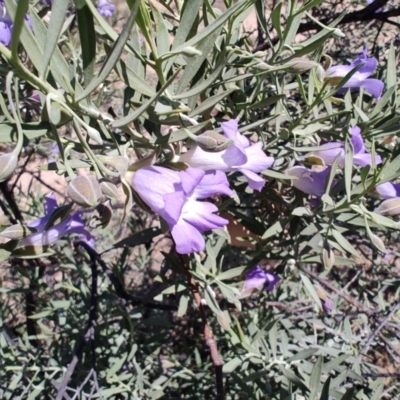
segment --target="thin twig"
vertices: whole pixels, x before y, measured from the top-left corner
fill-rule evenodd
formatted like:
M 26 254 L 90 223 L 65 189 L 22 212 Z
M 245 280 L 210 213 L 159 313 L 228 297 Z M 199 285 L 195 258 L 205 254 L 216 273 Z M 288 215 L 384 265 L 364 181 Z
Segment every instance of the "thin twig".
M 190 289 L 197 306 L 199 310 L 202 321 L 204 334 L 206 343 L 209 347 L 211 356 L 215 371 L 216 379 L 216 400 L 224 400 L 225 398 L 224 394 L 223 375 L 223 367 L 224 363 L 221 358 L 219 354 L 216 342 L 213 337 L 212 331 L 208 324 L 206 315 L 202 300 L 197 283 L 193 277 L 187 264 L 183 256 L 179 255 L 180 260 L 183 268 L 185 272 Z
M 376 12 L 378 9 L 383 7 L 389 0 L 376 0 L 366 7 L 360 10 L 352 12 L 344 16 L 338 25 L 342 25 L 356 22 L 378 20 L 385 22 L 391 23 L 394 22 L 387 19 L 390 17 L 400 16 L 400 7 L 395 8 L 384 12 Z M 296 33 L 298 34 L 314 30 L 322 30 L 321 26 L 312 21 L 311 22 L 301 23 Z M 340 16 L 342 13 L 338 13 L 327 18 L 320 20 L 321 24 L 328 25 Z M 253 53 L 266 50 L 271 47 L 270 43 L 265 42 L 253 49 Z M 272 45 L 275 45 L 279 41 L 279 37 L 277 37 L 272 40 Z
M 364 346 L 361 351 L 361 354 L 356 358 L 361 360 L 362 354 L 366 354 L 370 346 L 374 339 L 380 332 L 385 325 L 389 320 L 394 313 L 399 309 L 400 305 L 400 299 L 398 299 L 391 309 L 387 316 L 383 318 L 378 326 L 372 333 Z
M 89 318 L 88 325 L 86 331 L 84 335 L 79 342 L 76 347 L 71 361 L 60 385 L 57 395 L 56 400 L 61 400 L 64 396 L 69 381 L 83 353 L 85 347 L 88 342 L 94 340 L 94 335 L 96 322 L 98 298 L 97 282 L 98 278 L 98 273 L 96 259 L 94 256 L 89 253 L 91 261 L 91 270 L 92 274 L 91 285 L 91 292 L 90 301 Z M 83 242 L 79 242 L 80 244 Z
M 303 272 L 310 276 L 324 286 L 344 299 L 349 303 L 353 305 L 358 309 L 362 311 L 367 314 L 368 317 L 372 316 L 376 314 L 376 310 L 374 310 L 365 306 L 361 303 L 349 295 L 345 293 L 341 290 L 337 288 L 329 282 L 322 278 L 316 273 L 306 268 L 299 265 L 299 269 Z

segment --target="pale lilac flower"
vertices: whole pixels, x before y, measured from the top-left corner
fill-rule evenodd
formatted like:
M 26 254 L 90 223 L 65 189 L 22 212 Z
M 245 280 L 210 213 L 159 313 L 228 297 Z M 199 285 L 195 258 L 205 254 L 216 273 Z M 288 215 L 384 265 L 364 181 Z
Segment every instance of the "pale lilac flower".
M 378 185 L 375 189 L 378 193 L 379 197 L 383 199 L 389 199 L 393 198 L 400 197 L 400 183 L 385 182 L 385 183 Z
M 246 278 L 244 283 L 237 298 L 241 299 L 249 296 L 256 291 L 263 289 L 270 291 L 274 290 L 277 283 L 281 280 L 277 275 L 271 272 L 265 271 L 258 265 L 256 266 L 246 273 Z
M 384 199 L 384 200 L 373 212 L 383 215 L 394 216 L 400 214 L 400 183 L 386 182 L 375 187 L 375 191 L 379 198 Z
M 180 172 L 157 166 L 148 166 L 140 169 L 133 175 L 132 182 L 133 188 L 150 209 L 159 215 L 167 222 L 176 245 L 177 253 L 186 254 L 203 250 L 205 246 L 205 242 L 201 233 L 210 230 L 223 227 L 228 224 L 227 220 L 215 214 L 218 210 L 217 206 L 209 202 L 197 201 L 220 194 L 232 195 L 227 179 L 224 173 L 217 171 L 206 172 L 200 169 L 192 168 Z
M 332 299 L 328 298 L 326 300 L 322 300 L 321 298 L 321 303 L 323 308 L 326 313 L 331 313 L 333 310 L 333 303 Z
M 305 193 L 316 196 L 321 197 L 324 193 L 325 188 L 325 184 L 330 172 L 330 168 L 327 168 L 322 171 L 315 171 L 310 169 L 303 166 L 297 166 L 287 169 L 286 173 L 297 178 L 292 180 L 292 186 Z
M 261 141 L 251 145 L 249 140 L 245 136 L 240 134 L 238 130 L 238 121 L 232 118 L 230 121 L 222 123 L 221 126 L 224 136 L 233 141 L 233 144 L 226 149 L 220 152 L 207 152 L 195 145 L 185 153 L 179 156 L 178 161 L 185 163 L 191 167 L 200 168 L 206 171 L 215 170 L 226 172 L 238 171 L 245 175 L 249 183 L 250 188 L 260 191 L 265 184 L 265 180 L 257 174 L 271 167 L 275 158 L 266 156 L 262 148 L 263 146 Z
M 244 290 L 251 289 L 259 289 L 263 287 L 266 290 L 270 291 L 275 289 L 276 285 L 280 280 L 280 277 L 273 273 L 267 271 L 263 271 L 259 265 L 256 265 L 253 269 L 246 273 L 246 280 L 243 288 Z
M 58 208 L 57 202 L 54 193 L 45 198 L 45 203 L 44 208 L 45 214 L 44 216 L 29 223 L 27 227 L 35 228 L 36 232 L 31 234 L 18 242 L 17 249 L 34 246 L 40 247 L 44 246 L 48 246 L 56 242 L 63 237 L 68 234 L 74 233 L 83 236 L 82 240 L 86 242 L 90 246 L 94 249 L 94 238 L 89 231 L 85 230 L 85 225 L 81 218 L 82 213 L 76 213 L 68 216 L 59 223 L 45 230 L 46 224 L 49 222 L 52 212 Z
M 357 66 L 362 63 L 363 65 L 360 69 L 356 71 L 350 79 L 344 84 L 343 88 L 358 89 L 362 87 L 376 99 L 380 98 L 383 90 L 384 84 L 381 80 L 368 77 L 373 74 L 377 67 L 378 63 L 377 59 L 373 57 L 369 58 L 367 56 L 367 49 L 364 49 L 361 55 L 349 65 L 338 65 L 328 68 L 325 73 L 325 78 L 331 80 L 333 84 L 340 83 L 340 78 L 344 78 L 348 74 Z
M 111 17 L 115 10 L 115 5 L 114 5 L 107 0 L 99 0 L 98 3 L 98 9 L 99 13 L 105 17 Z
M 0 0 L 0 41 L 4 46 L 8 46 L 11 42 L 13 26 L 13 22 L 10 16 L 7 11 L 6 7 L 3 0 Z M 32 31 L 32 27 L 31 20 L 29 15 L 25 15 L 25 21 L 28 25 Z
M 13 22 L 11 18 L 6 9 L 4 2 L 0 0 L 0 41 L 4 46 L 8 46 L 9 45 L 11 41 Z
M 354 150 L 353 157 L 353 163 L 357 165 L 364 166 L 372 164 L 372 158 L 370 154 L 366 153 L 365 148 L 364 142 L 363 138 L 361 134 L 361 130 L 357 125 L 351 129 L 351 142 Z M 320 158 L 324 161 L 325 165 L 332 165 L 337 156 L 339 155 L 339 165 L 344 167 L 345 161 L 345 147 L 343 142 L 330 142 L 321 146 L 322 149 L 312 154 Z M 376 154 L 375 159 L 375 164 L 380 164 L 382 161 L 380 156 Z

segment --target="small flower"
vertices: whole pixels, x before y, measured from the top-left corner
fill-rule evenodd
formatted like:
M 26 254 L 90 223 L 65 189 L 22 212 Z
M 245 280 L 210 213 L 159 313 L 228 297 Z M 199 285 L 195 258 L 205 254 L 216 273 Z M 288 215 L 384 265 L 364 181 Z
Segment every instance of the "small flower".
M 380 198 L 385 200 L 373 212 L 383 215 L 394 216 L 400 214 L 400 183 L 386 182 L 376 187 L 375 190 Z
M 327 168 L 322 171 L 318 171 L 312 170 L 303 166 L 297 166 L 287 169 L 286 173 L 291 176 L 298 177 L 292 180 L 292 186 L 305 193 L 316 196 L 320 197 L 324 194 L 326 181 L 330 172 L 330 168 Z
M 274 290 L 277 283 L 282 279 L 275 274 L 267 271 L 263 271 L 259 265 L 256 266 L 246 273 L 246 279 L 239 295 L 238 298 L 242 298 L 246 297 L 250 295 L 255 291 L 263 289 L 270 291 Z
M 4 46 L 8 46 L 11 42 L 13 26 L 14 24 L 10 16 L 7 11 L 6 7 L 3 0 L 0 0 L 0 41 Z M 31 30 L 32 28 L 31 20 L 29 15 L 25 15 L 25 20 Z
M 157 166 L 147 166 L 140 169 L 133 175 L 132 182 L 133 188 L 144 202 L 167 222 L 176 245 L 177 253 L 186 254 L 203 250 L 205 246 L 205 242 L 201 233 L 212 229 L 224 227 L 229 221 L 213 213 L 218 212 L 218 207 L 211 203 L 202 201 L 197 201 L 220 194 L 231 196 L 232 192 L 229 188 L 229 184 L 224 173 L 217 171 L 206 172 L 200 169 L 192 168 L 180 172 Z
M 321 303 L 323 308 L 326 313 L 331 313 L 333 310 L 333 303 L 332 299 L 328 298 L 326 300 L 322 300 L 321 298 Z
M 36 232 L 31 234 L 19 241 L 19 242 L 15 250 L 34 247 L 40 248 L 51 245 L 56 242 L 64 236 L 73 233 L 84 236 L 82 240 L 94 249 L 94 238 L 89 231 L 85 230 L 85 225 L 81 218 L 82 213 L 76 213 L 68 216 L 59 223 L 46 229 L 46 226 L 50 220 L 52 214 L 58 207 L 56 199 L 54 194 L 45 197 L 45 204 L 44 208 L 45 212 L 44 216 L 29 223 L 28 227 L 36 229 Z
M 379 197 L 383 199 L 388 199 L 393 198 L 400 197 L 400 183 L 385 182 L 385 183 L 378 185 L 375 189 L 378 193 Z
M 183 162 L 191 167 L 200 168 L 206 171 L 216 170 L 224 172 L 229 172 L 238 171 L 245 175 L 249 183 L 250 188 L 260 191 L 265 184 L 265 180 L 256 174 L 271 167 L 274 161 L 274 157 L 267 157 L 262 148 L 263 146 L 261 142 L 250 145 L 250 141 L 243 135 L 238 132 L 238 121 L 235 119 L 220 124 L 225 137 L 233 141 L 233 144 L 224 150 L 219 152 L 207 152 L 203 150 L 196 144 L 185 153 L 180 155 L 177 161 Z
M 115 5 L 114 5 L 107 0 L 99 0 L 98 3 L 98 9 L 99 13 L 105 17 L 111 17 L 115 10 Z
M 349 65 L 338 65 L 328 68 L 325 72 L 325 78 L 330 80 L 332 85 L 336 85 L 338 83 L 357 66 L 362 63 L 364 65 L 353 74 L 351 78 L 344 84 L 343 88 L 358 89 L 362 87 L 376 99 L 381 97 L 384 85 L 382 81 L 378 79 L 369 78 L 374 72 L 377 67 L 378 63 L 377 59 L 373 57 L 369 58 L 367 56 L 367 49 L 364 49 L 359 58 L 358 58 Z
M 366 153 L 365 148 L 364 141 L 361 134 L 361 130 L 357 125 L 351 129 L 351 141 L 353 148 L 354 153 L 353 156 L 353 163 L 362 166 L 371 165 L 372 161 L 372 158 L 370 154 Z M 345 147 L 343 142 L 330 142 L 321 146 L 322 150 L 317 151 L 312 154 L 322 159 L 326 165 L 331 165 L 339 154 L 339 165 L 344 167 L 345 161 L 345 152 L 344 147 Z M 375 159 L 375 164 L 380 164 L 382 161 L 380 156 L 376 154 Z

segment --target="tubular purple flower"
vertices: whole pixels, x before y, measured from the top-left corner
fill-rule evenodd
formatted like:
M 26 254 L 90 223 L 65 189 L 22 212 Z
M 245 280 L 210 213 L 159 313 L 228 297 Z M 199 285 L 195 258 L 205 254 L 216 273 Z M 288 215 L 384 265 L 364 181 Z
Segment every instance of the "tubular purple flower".
M 0 41 L 4 46 L 8 46 L 11 42 L 13 26 L 13 22 L 10 16 L 7 11 L 6 7 L 3 0 L 0 0 Z M 31 30 L 32 30 L 32 25 L 31 20 L 29 15 L 25 15 L 25 20 Z
M 393 198 L 400 197 L 400 183 L 397 183 L 387 182 L 376 186 L 375 190 L 377 191 L 380 198 L 385 199 L 389 199 Z
M 186 254 L 203 250 L 205 246 L 205 242 L 201 233 L 210 230 L 223 227 L 228 224 L 227 220 L 215 214 L 218 210 L 217 206 L 209 202 L 197 201 L 220 194 L 232 195 L 227 179 L 224 173 L 217 171 L 206 172 L 200 169 L 192 168 L 180 172 L 157 166 L 149 166 L 139 169 L 132 177 L 132 187 L 147 205 L 167 222 L 176 245 L 177 253 Z
M 98 9 L 99 13 L 105 17 L 111 17 L 115 10 L 115 5 L 114 5 L 107 0 L 99 0 L 98 3 Z
M 324 193 L 325 184 L 327 179 L 330 172 L 330 168 L 327 168 L 322 171 L 315 171 L 310 169 L 303 166 L 297 166 L 287 169 L 286 173 L 291 176 L 298 177 L 292 180 L 292 185 L 299 190 L 305 193 L 316 196 L 321 197 Z
M 263 289 L 270 291 L 274 290 L 277 283 L 282 279 L 275 274 L 267 271 L 263 271 L 259 265 L 256 266 L 246 273 L 246 279 L 238 297 L 240 299 L 246 297 L 250 295 L 254 292 Z
M 349 65 L 338 65 L 328 68 L 325 72 L 325 77 L 330 80 L 332 84 L 336 84 L 340 82 L 340 78 L 344 78 L 348 74 L 357 66 L 362 63 L 364 65 L 359 69 L 353 75 L 345 84 L 342 88 L 358 89 L 362 87 L 376 99 L 381 97 L 384 85 L 382 81 L 378 79 L 369 78 L 374 72 L 377 67 L 378 63 L 377 59 L 373 57 L 369 58 L 367 56 L 367 49 L 364 49 L 361 55 Z
M 351 129 L 351 142 L 353 146 L 353 163 L 357 165 L 364 166 L 372 164 L 372 156 L 365 151 L 365 147 L 363 138 L 361 134 L 361 130 L 357 125 Z M 315 152 L 312 154 L 320 158 L 324 161 L 325 165 L 331 165 L 339 154 L 339 165 L 344 167 L 345 161 L 345 152 L 344 147 L 345 147 L 343 142 L 330 142 L 321 146 L 323 149 Z M 380 156 L 376 154 L 375 159 L 375 164 L 380 164 L 382 161 Z
M 267 271 L 263 271 L 259 265 L 257 265 L 246 274 L 246 280 L 243 288 L 244 290 L 251 289 L 259 289 L 262 287 L 270 291 L 275 289 L 276 285 L 280 280 L 280 277 L 273 273 Z
M 274 161 L 274 157 L 267 157 L 263 150 L 261 141 L 251 145 L 250 142 L 245 136 L 240 134 L 238 130 L 238 121 L 232 118 L 230 121 L 222 123 L 221 126 L 224 136 L 233 141 L 233 144 L 226 149 L 220 152 L 206 152 L 196 145 L 191 148 L 185 153 L 180 155 L 177 160 L 186 164 L 191 167 L 200 168 L 206 171 L 216 170 L 224 172 L 229 172 L 238 171 L 245 175 L 249 183 L 250 188 L 260 191 L 265 184 L 265 180 L 257 174 L 271 167 Z
M 31 234 L 19 241 L 16 249 L 27 247 L 35 246 L 39 247 L 48 246 L 56 242 L 64 236 L 73 233 L 84 236 L 83 241 L 93 248 L 95 247 L 94 238 L 89 231 L 86 230 L 84 223 L 81 218 L 82 213 L 77 213 L 68 216 L 59 223 L 45 230 L 45 227 L 49 220 L 53 211 L 55 211 L 58 207 L 54 193 L 45 198 L 45 214 L 44 216 L 29 223 L 28 226 L 37 230 L 37 232 Z

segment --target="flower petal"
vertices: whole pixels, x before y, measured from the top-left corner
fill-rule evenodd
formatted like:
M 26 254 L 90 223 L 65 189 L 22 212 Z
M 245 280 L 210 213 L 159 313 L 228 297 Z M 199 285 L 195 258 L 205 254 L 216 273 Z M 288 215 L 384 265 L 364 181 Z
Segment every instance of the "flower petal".
M 228 196 L 232 196 L 233 192 L 229 187 L 229 183 L 224 172 L 218 171 L 208 171 L 200 182 L 195 189 L 193 193 L 193 197 L 197 199 L 203 199 L 214 196 L 220 194 L 224 194 Z
M 180 184 L 183 190 L 186 195 L 190 195 L 203 178 L 205 174 L 205 173 L 202 169 L 194 168 L 190 168 L 190 167 L 184 171 L 179 172 L 179 178 L 181 179 L 181 183 Z
M 266 180 L 261 177 L 255 173 L 249 170 L 245 169 L 239 169 L 240 172 L 244 175 L 245 175 L 248 181 L 249 185 L 250 188 L 254 190 L 261 191 L 264 186 L 265 186 Z
M 326 165 L 332 165 L 334 161 L 338 155 L 340 156 L 339 161 L 339 165 L 343 165 L 344 163 L 345 157 L 344 148 L 343 150 L 344 144 L 340 142 L 330 142 L 321 146 L 322 149 L 315 152 L 312 154 L 322 159 Z
M 242 149 L 247 148 L 250 144 L 249 140 L 243 135 L 241 135 L 238 129 L 238 120 L 236 119 L 232 119 L 228 121 L 221 124 L 221 128 L 223 132 L 225 137 L 234 141 L 235 145 Z
M 354 126 L 351 130 L 351 141 L 353 146 L 354 154 L 363 153 L 365 152 L 364 140 L 361 134 L 361 130 L 358 126 Z
M 218 207 L 211 203 L 205 202 L 201 202 L 192 200 L 187 202 L 183 208 L 182 213 L 182 219 L 189 223 L 201 232 L 203 232 L 218 228 L 222 228 L 227 225 L 229 221 L 213 213 L 218 212 Z
M 171 234 L 173 238 L 176 245 L 176 251 L 180 254 L 188 254 L 192 252 L 197 252 L 202 251 L 205 247 L 205 242 L 203 237 L 201 233 L 193 226 L 185 221 L 181 219 L 171 230 Z
M 320 197 L 324 194 L 325 183 L 330 171 L 330 167 L 320 172 L 317 172 L 302 166 L 296 166 L 286 170 L 287 175 L 296 176 L 298 179 L 292 181 L 292 185 L 296 188 L 308 194 L 313 195 Z
M 361 86 L 362 87 L 368 92 L 376 99 L 380 98 L 382 94 L 384 86 L 384 84 L 381 80 L 377 79 L 369 78 L 371 79 L 366 79 L 362 81 Z

